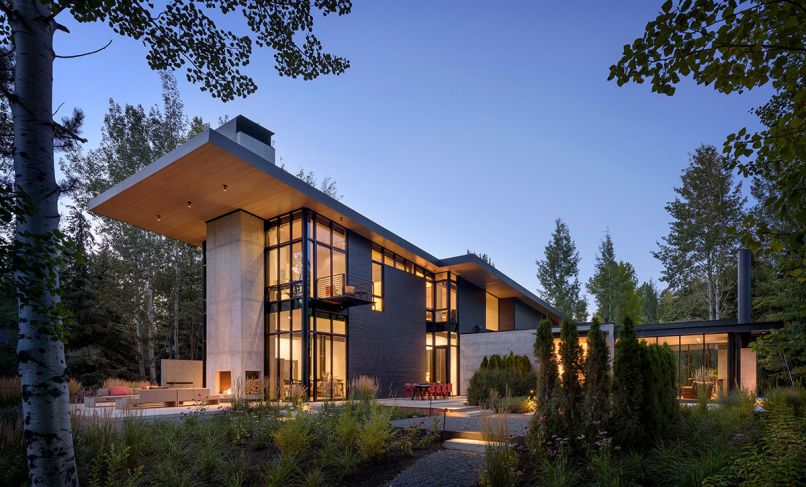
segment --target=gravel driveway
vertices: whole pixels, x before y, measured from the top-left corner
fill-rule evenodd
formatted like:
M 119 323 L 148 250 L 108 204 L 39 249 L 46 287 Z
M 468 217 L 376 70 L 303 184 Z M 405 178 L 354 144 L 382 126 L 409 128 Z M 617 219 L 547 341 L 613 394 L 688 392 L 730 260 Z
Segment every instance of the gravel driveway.
M 484 454 L 452 450 L 441 450 L 423 457 L 402 472 L 388 485 L 392 487 L 427 487 L 431 486 L 448 487 L 473 487 L 478 485 L 479 473 L 485 462 Z

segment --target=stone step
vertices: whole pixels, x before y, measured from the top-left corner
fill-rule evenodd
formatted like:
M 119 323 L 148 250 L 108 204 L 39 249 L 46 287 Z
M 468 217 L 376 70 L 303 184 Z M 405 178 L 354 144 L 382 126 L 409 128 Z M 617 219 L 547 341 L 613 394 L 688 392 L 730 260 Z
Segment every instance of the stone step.
M 476 439 L 454 438 L 444 442 L 443 445 L 446 449 L 457 450 L 480 453 L 485 453 L 486 449 L 490 442 Z
M 451 417 L 459 417 L 468 418 L 488 415 L 493 414 L 493 411 L 474 406 L 464 408 L 451 410 L 448 411 L 447 415 Z

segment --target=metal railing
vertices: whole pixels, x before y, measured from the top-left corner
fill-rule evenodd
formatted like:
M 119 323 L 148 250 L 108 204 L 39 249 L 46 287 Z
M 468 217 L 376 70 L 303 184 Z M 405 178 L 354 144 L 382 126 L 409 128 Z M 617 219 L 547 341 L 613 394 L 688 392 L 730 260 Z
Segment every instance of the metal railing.
M 335 298 L 352 298 L 369 302 L 372 300 L 372 281 L 347 274 L 337 274 L 320 278 L 316 281 L 316 298 L 325 300 Z

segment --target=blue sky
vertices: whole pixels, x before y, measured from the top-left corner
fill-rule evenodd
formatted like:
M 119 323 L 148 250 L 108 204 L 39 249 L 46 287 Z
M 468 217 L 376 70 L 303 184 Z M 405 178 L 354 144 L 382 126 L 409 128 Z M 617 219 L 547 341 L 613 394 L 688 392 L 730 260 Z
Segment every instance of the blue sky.
M 624 44 L 639 36 L 662 2 L 503 2 L 459 1 L 418 1 L 402 2 L 357 0 L 350 16 L 319 19 L 319 34 L 327 49 L 349 58 L 353 66 L 346 74 L 307 82 L 277 77 L 270 50 L 256 50 L 248 70 L 260 89 L 247 99 L 222 104 L 177 75 L 188 115 L 200 115 L 215 126 L 219 116 L 244 114 L 275 132 L 278 155 L 292 171 L 301 166 L 323 176 L 334 176 L 345 203 L 437 256 L 448 257 L 473 249 L 491 254 L 496 266 L 529 288 L 536 289 L 535 267 L 558 217 L 567 222 L 582 258 L 581 279 L 590 278 L 599 243 L 606 229 L 612 233 L 618 258 L 633 263 L 641 280 L 658 279 L 662 267 L 650 254 L 667 230 L 668 217 L 664 209 L 692 150 L 701 143 L 720 145 L 728 133 L 758 124 L 750 109 L 763 103 L 769 92 L 762 91 L 726 96 L 685 81 L 673 98 L 651 93 L 648 85 L 619 86 L 607 81 L 608 67 L 618 59 Z M 54 105 L 81 106 L 87 115 L 85 135 L 96 144 L 109 100 L 150 105 L 160 102 L 159 76 L 148 69 L 141 44 L 119 37 L 101 24 L 78 25 L 63 18 L 73 33 L 57 33 L 55 44 L 58 54 L 73 54 L 94 49 L 113 39 L 111 47 L 93 56 L 55 62 Z

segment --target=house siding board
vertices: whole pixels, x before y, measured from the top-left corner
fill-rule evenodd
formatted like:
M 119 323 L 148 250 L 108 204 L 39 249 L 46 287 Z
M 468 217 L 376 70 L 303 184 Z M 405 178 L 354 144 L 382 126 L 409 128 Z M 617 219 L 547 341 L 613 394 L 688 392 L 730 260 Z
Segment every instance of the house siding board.
M 546 316 L 540 313 L 519 300 L 515 300 L 514 304 L 515 318 L 515 324 L 514 329 L 519 330 L 529 330 L 536 329 L 538 323 Z
M 424 280 L 414 275 L 386 266 L 384 270 L 384 312 L 373 312 L 370 306 L 353 307 L 349 310 L 348 339 L 348 373 L 350 378 L 360 375 L 376 377 L 380 382 L 380 396 L 403 396 L 404 383 L 422 380 L 425 375 L 425 311 Z M 348 268 L 350 273 L 365 278 L 371 278 L 371 244 L 364 237 L 349 233 Z
M 457 303 L 459 327 L 458 329 L 459 333 L 469 333 L 485 330 L 486 310 L 486 298 L 484 290 L 461 278 L 457 278 Z
M 515 320 L 516 316 L 515 311 L 515 305 L 516 299 L 514 298 L 499 299 L 499 331 L 507 331 L 515 329 Z

